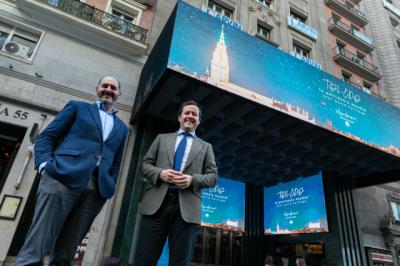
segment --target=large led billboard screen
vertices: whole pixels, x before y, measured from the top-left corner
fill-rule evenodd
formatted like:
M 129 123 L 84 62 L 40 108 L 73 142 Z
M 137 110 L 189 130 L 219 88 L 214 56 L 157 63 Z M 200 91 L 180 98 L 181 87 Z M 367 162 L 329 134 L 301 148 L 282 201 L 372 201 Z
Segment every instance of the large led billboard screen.
M 264 188 L 264 234 L 268 235 L 285 234 L 314 233 L 328 232 L 328 227 L 323 184 L 322 175 L 320 174 L 314 176 L 303 178 L 298 178 L 297 180 L 285 183 L 281 183 L 275 186 Z
M 400 123 L 398 123 L 400 112 L 397 108 L 376 97 L 372 96 L 349 84 L 298 58 L 282 51 L 271 45 L 242 31 L 240 25 L 235 22 L 208 9 L 201 10 L 180 1 L 177 10 L 168 62 L 168 68 L 204 82 L 221 89 L 309 123 L 326 129 L 351 139 L 400 157 Z

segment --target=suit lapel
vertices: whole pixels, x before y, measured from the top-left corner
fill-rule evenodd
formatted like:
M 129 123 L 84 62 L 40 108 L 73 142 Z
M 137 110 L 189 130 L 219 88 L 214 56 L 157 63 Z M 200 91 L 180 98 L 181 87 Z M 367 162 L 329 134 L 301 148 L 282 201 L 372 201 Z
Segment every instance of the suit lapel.
M 99 111 L 98 107 L 96 103 L 93 104 L 88 106 L 88 108 L 92 116 L 97 128 L 100 135 L 100 138 L 103 139 L 103 135 L 101 123 Z
M 121 123 L 120 119 L 116 116 L 114 116 L 114 122 L 112 130 L 106 140 L 106 142 L 114 137 L 114 135 L 118 132 L 120 128 L 122 123 Z
M 186 171 L 185 170 L 197 156 L 201 150 L 202 145 L 200 141 L 197 137 L 194 137 L 192 145 L 187 159 L 183 170 L 182 172 Z
M 174 162 L 175 145 L 177 137 L 177 133 L 173 133 L 168 135 L 166 140 L 167 150 L 168 158 L 171 164 L 172 167 Z

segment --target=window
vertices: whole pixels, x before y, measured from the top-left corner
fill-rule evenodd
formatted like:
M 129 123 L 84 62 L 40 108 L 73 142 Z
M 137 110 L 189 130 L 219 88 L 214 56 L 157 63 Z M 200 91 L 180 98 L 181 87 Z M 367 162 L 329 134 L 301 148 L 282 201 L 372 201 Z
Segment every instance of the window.
M 399 21 L 398 20 L 391 17 L 389 17 L 391 24 L 394 29 L 396 29 L 399 24 Z
M 0 53 L 17 58 L 27 60 L 32 60 L 33 55 L 37 47 L 38 42 L 43 34 L 43 32 L 22 24 L 14 25 L 10 23 L 10 24 L 0 21 Z
M 339 42 L 337 42 L 337 52 L 342 55 L 345 55 L 345 45 Z
M 337 15 L 333 13 L 332 14 L 332 19 L 335 24 L 339 21 L 342 20 L 340 19 L 342 18 Z
M 360 30 L 360 28 L 352 24 L 351 23 L 351 28 L 353 32 L 355 31 L 359 32 Z
M 130 23 L 134 24 L 139 25 L 142 13 L 146 8 L 146 6 L 139 3 L 135 1 L 117 0 L 112 0 L 111 7 L 109 11 L 112 15 L 117 18 L 125 21 L 128 22 L 126 26 L 129 26 Z M 121 22 L 120 22 L 118 23 L 125 24 Z
M 118 9 L 113 8 L 112 13 L 115 16 L 119 18 L 134 24 L 138 24 L 137 18 L 137 14 L 129 14 L 129 15 L 123 12 L 118 10 Z
M 271 4 L 272 0 L 257 0 L 257 2 L 265 6 L 270 7 L 271 7 Z
M 310 58 L 310 49 L 305 48 L 295 43 L 293 43 L 293 50 L 294 52 L 303 56 L 307 58 Z
M 233 17 L 233 11 L 211 0 L 209 0 L 208 5 L 209 8 L 214 11 L 221 14 L 222 15 L 228 17 L 230 19 L 234 18 Z
M 257 34 L 263 38 L 269 40 L 271 40 L 271 33 L 272 29 L 270 28 L 268 28 L 259 24 L 257 24 Z
M 290 16 L 297 20 L 302 22 L 305 23 L 306 23 L 306 19 L 308 19 L 304 16 L 292 11 L 290 11 Z
M 390 202 L 392 211 L 393 217 L 396 222 L 400 222 L 400 204 L 397 202 L 392 201 Z
M 358 52 L 356 53 L 356 57 L 353 57 L 353 60 L 357 63 L 361 65 L 364 65 L 364 61 L 365 55 Z
M 363 81 L 363 88 L 362 88 L 364 92 L 369 93 L 367 94 L 371 94 L 372 85 L 367 82 Z
M 354 4 L 353 4 L 348 1 L 346 1 L 346 7 L 349 9 L 353 9 L 354 8 Z
M 342 69 L 342 77 L 344 81 L 350 84 L 351 82 L 352 84 L 351 79 L 352 75 L 346 72 L 345 73 Z

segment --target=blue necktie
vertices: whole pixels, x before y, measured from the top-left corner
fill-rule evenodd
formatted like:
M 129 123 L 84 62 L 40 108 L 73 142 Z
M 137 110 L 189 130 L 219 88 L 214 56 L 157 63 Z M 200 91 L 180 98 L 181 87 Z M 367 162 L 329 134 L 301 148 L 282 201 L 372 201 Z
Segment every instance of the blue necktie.
M 178 145 L 178 146 L 175 152 L 174 159 L 173 169 L 176 171 L 180 171 L 185 151 L 187 144 L 187 137 L 192 135 L 188 134 L 190 133 L 184 132 L 180 134 L 184 136 Z

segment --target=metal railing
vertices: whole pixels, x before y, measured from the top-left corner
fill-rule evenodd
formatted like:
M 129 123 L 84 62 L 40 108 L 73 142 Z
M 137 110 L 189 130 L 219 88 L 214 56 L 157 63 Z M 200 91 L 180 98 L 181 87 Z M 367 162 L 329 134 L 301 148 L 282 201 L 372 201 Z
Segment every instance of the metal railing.
M 147 30 L 126 20 L 120 18 L 112 14 L 103 11 L 94 7 L 81 2 L 77 0 L 35 0 L 37 1 L 45 3 L 77 17 L 105 28 L 141 43 L 144 43 L 146 39 Z
M 367 44 L 371 46 L 373 46 L 372 41 L 365 35 L 361 32 L 354 29 L 348 25 L 344 23 L 340 20 L 335 20 L 332 18 L 331 17 L 328 21 L 328 26 L 329 28 L 333 26 L 334 25 L 336 25 L 341 28 L 345 31 L 362 41 Z
M 353 5 L 348 3 L 347 1 L 343 0 L 332 0 L 339 4 L 352 12 L 356 15 L 367 21 L 367 16 L 362 12 L 358 9 L 353 6 Z M 330 0 L 325 0 L 325 2 L 329 1 Z
M 343 56 L 349 60 L 375 73 L 376 74 L 380 75 L 378 68 L 378 67 L 370 63 L 365 61 L 364 59 L 360 58 L 355 54 L 343 48 L 339 47 L 335 47 L 334 49 L 333 47 L 333 55 L 335 56 L 339 55 Z

